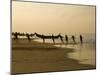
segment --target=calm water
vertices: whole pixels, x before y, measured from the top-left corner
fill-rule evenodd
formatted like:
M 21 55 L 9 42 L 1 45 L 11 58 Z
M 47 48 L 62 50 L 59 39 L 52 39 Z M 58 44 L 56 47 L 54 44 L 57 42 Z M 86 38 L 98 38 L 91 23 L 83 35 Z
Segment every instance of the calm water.
M 79 60 L 80 63 L 87 64 L 95 65 L 96 56 L 95 58 L 96 54 L 96 50 L 95 43 L 96 45 L 95 40 L 96 42 L 95 38 L 95 34 L 84 34 L 83 37 L 83 42 L 85 43 L 81 44 L 80 45 L 79 35 L 75 35 L 75 38 L 77 39 L 75 39 L 78 44 L 74 45 L 68 44 L 70 45 L 63 45 L 65 44 L 61 45 L 55 45 L 56 47 L 69 48 L 73 48 L 74 50 L 74 52 L 68 54 L 69 58 L 71 58 Z M 71 35 L 68 36 L 69 40 L 69 43 L 73 43 L 73 40 L 71 39 Z M 60 43 L 62 42 L 58 39 L 56 40 L 55 41 L 55 42 Z M 52 40 L 46 40 L 46 42 L 52 43 Z M 42 42 L 42 40 L 40 39 L 36 40 Z
M 80 63 L 87 64 L 95 65 L 95 59 L 96 61 L 95 56 L 96 51 L 95 48 L 95 44 L 89 44 L 91 43 L 87 44 L 88 43 L 81 45 L 82 44 L 72 45 L 62 45 L 62 47 L 71 48 L 75 49 L 74 50 L 74 52 L 68 54 L 69 58 L 71 58 L 79 60 Z

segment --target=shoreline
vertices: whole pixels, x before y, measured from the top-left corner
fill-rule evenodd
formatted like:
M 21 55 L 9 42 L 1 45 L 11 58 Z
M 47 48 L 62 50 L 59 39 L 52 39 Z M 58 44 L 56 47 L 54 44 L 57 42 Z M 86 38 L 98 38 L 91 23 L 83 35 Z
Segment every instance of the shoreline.
M 21 45 L 17 45 L 15 48 L 13 43 L 12 46 L 12 74 L 30 73 L 34 73 L 47 72 L 52 72 L 57 71 L 55 72 L 62 71 L 68 71 L 81 70 L 94 69 L 97 67 L 92 65 L 87 64 L 83 64 L 79 63 L 79 61 L 75 59 L 69 58 L 68 55 L 69 53 L 73 53 L 74 51 L 74 49 L 70 48 L 66 48 L 56 47 L 51 44 L 44 44 L 36 42 L 32 42 L 34 43 L 31 45 L 27 43 L 26 45 L 22 47 L 17 47 Z

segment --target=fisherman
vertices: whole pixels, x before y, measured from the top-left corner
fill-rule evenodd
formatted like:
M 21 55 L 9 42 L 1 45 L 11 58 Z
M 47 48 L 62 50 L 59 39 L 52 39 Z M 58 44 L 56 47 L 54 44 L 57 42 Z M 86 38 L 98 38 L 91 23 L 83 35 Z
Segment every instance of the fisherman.
M 82 35 L 80 35 L 80 39 L 81 45 L 83 43 L 83 39 Z
M 55 44 L 54 35 L 52 33 L 52 39 L 54 44 Z
M 45 39 L 43 34 L 42 33 L 43 43 L 45 43 Z
M 73 42 L 76 43 L 75 40 L 75 36 L 73 34 L 72 36 Z
M 16 32 L 14 33 L 15 39 L 16 40 L 18 40 L 18 33 Z
M 67 44 L 68 42 L 68 37 L 69 36 L 65 35 L 65 40 Z
M 30 36 L 27 32 L 26 36 L 29 42 L 31 42 Z

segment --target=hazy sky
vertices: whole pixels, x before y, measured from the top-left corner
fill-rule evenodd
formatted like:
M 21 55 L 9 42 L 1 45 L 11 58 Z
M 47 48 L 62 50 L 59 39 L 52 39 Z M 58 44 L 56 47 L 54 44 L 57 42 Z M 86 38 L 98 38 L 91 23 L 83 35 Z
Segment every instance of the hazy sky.
M 22 32 L 31 32 L 48 33 L 64 33 L 62 34 L 66 33 L 70 34 L 70 33 L 74 34 L 85 33 L 95 33 L 95 7 L 93 6 L 85 6 L 71 5 L 55 4 L 40 3 L 24 2 L 19 2 L 13 1 L 12 4 L 12 31 L 15 32 L 15 31 Z

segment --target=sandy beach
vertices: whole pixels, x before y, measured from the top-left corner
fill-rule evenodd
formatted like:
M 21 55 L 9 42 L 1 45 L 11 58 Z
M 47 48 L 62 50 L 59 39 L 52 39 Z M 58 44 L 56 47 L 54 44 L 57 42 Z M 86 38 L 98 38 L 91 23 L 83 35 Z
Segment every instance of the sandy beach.
M 54 44 L 46 43 L 45 44 L 34 41 L 30 42 L 32 43 L 26 42 L 28 43 L 17 42 L 17 43 L 14 41 L 12 41 L 12 64 L 11 62 L 12 66 L 11 64 L 12 70 L 12 74 L 16 74 L 29 73 L 46 72 L 62 71 L 66 71 L 79 70 L 94 69 L 97 67 L 95 65 L 85 64 L 79 63 L 79 60 L 73 59 L 74 58 L 69 58 L 68 54 L 71 53 L 75 52 L 74 51 L 74 49 L 72 48 L 63 48 L 54 46 Z

